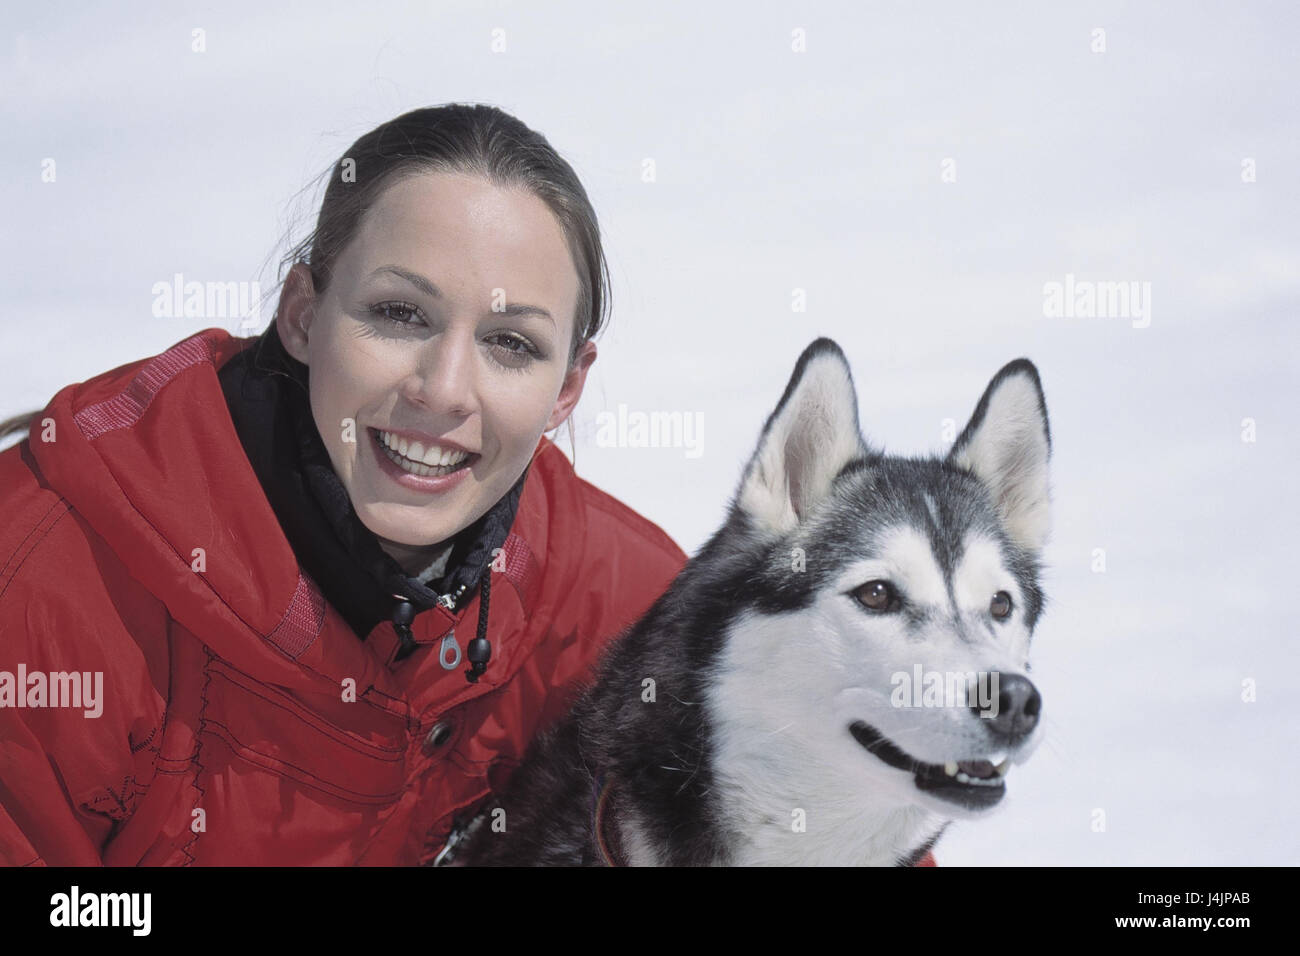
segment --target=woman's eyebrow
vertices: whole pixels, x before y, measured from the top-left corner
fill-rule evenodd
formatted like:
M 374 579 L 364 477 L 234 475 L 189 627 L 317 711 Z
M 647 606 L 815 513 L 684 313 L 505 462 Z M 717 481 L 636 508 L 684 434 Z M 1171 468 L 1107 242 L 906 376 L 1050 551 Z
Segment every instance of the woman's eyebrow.
M 422 275 L 396 265 L 386 265 L 376 269 L 366 278 L 371 278 L 382 273 L 390 273 L 406 280 L 432 298 L 441 298 L 441 292 L 435 284 Z M 544 318 L 555 324 L 553 317 L 549 311 L 540 307 L 519 303 L 510 303 L 500 310 L 493 310 L 493 314 L 500 314 L 513 316 L 534 315 Z

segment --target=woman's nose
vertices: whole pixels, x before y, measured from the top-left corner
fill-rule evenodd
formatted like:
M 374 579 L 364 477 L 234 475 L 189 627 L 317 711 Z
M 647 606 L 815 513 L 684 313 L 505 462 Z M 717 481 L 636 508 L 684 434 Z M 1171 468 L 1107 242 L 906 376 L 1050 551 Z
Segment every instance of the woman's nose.
M 477 407 L 476 389 L 477 343 L 473 337 L 447 332 L 423 344 L 412 382 L 411 398 L 438 412 L 467 415 Z

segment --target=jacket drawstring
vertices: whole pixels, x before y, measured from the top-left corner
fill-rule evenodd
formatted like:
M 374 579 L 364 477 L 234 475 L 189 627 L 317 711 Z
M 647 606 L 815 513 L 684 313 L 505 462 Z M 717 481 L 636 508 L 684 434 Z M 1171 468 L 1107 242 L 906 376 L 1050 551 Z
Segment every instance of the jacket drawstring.
M 480 578 L 480 604 L 476 637 L 468 644 L 467 655 L 471 665 L 465 672 L 468 682 L 475 683 L 485 671 L 491 656 L 491 646 L 487 636 L 490 595 L 490 577 L 492 568 L 490 564 L 484 570 Z M 394 593 L 397 603 L 393 610 L 392 620 L 401 645 L 394 659 L 401 661 L 418 648 L 410 627 L 415 615 L 415 608 L 411 601 L 403 595 Z
M 393 594 L 398 601 L 393 611 L 392 622 L 402 645 L 395 656 L 395 660 L 402 660 L 409 656 L 415 650 L 417 646 L 410 628 L 415 612 L 414 605 L 401 594 Z
M 491 565 L 484 569 L 480 582 L 480 604 L 477 630 L 475 639 L 471 641 L 467 650 L 467 656 L 472 666 L 466 670 L 467 680 L 471 683 L 476 683 L 479 677 L 484 673 L 491 656 L 491 645 L 486 635 L 488 619 Z

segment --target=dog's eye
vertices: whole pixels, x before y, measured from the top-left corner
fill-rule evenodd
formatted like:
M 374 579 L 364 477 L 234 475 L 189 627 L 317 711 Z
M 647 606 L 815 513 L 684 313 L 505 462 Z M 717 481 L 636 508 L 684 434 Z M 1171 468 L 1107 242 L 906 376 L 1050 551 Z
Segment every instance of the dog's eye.
M 853 595 L 859 602 L 869 609 L 877 611 L 885 611 L 890 610 L 897 606 L 898 600 L 897 592 L 889 582 L 881 580 L 874 580 L 863 585 L 854 590 Z
M 990 606 L 990 612 L 995 619 L 1001 620 L 1006 618 L 1010 615 L 1012 608 L 1012 603 L 1010 595 L 1005 591 L 999 591 L 993 596 Z

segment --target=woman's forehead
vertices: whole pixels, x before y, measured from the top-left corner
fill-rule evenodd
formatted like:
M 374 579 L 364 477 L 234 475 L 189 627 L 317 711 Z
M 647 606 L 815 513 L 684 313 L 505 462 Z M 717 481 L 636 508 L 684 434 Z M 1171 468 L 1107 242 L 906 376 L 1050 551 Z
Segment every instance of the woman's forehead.
M 440 172 L 406 177 L 384 190 L 362 218 L 356 239 L 345 252 L 348 263 L 340 263 L 355 281 L 367 281 L 392 264 L 425 277 L 444 295 L 492 296 L 539 306 L 558 317 L 572 315 L 578 292 L 578 278 L 568 242 L 560 224 L 544 201 L 523 189 L 498 187 L 477 176 Z

